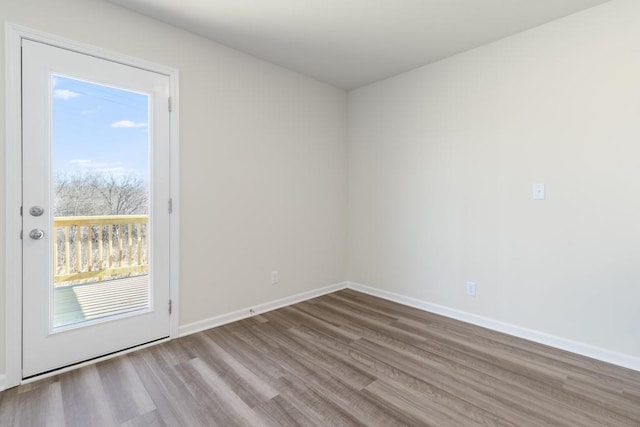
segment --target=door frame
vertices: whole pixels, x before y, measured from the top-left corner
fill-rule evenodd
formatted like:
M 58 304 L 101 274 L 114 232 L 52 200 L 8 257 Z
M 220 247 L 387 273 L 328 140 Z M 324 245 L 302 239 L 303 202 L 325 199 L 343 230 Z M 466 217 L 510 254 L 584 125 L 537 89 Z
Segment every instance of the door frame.
M 171 113 L 170 118 L 170 193 L 172 208 L 170 220 L 170 296 L 172 303 L 172 313 L 170 319 L 170 339 L 178 337 L 179 317 L 179 170 L 179 110 L 178 93 L 179 73 L 177 69 L 131 57 L 10 23 L 5 23 L 5 145 L 5 225 L 4 288 L 5 304 L 4 310 L 5 338 L 5 384 L 0 383 L 0 390 L 22 383 L 22 243 L 21 235 L 22 219 L 20 211 L 22 203 L 22 109 L 21 47 L 22 40 L 26 39 L 165 75 L 170 78 Z M 122 353 L 116 353 L 106 357 L 114 357 Z M 74 367 L 82 366 L 82 362 Z

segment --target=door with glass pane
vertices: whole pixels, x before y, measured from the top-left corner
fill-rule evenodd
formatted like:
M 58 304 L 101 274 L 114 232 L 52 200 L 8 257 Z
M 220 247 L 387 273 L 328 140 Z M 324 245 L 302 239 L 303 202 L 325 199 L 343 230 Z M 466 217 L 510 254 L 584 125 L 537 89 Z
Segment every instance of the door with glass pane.
M 170 125 L 168 103 L 170 81 L 168 76 L 51 46 L 25 40 L 22 48 L 23 121 L 23 377 L 28 377 L 169 336 L 169 257 Z

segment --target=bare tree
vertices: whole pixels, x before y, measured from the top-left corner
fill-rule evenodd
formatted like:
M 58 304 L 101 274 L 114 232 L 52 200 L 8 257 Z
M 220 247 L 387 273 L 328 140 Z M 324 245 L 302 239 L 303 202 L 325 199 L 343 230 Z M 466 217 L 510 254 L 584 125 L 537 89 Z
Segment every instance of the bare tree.
M 96 202 L 93 188 L 89 184 L 89 175 L 77 173 L 73 175 L 59 175 L 54 178 L 54 216 L 74 216 L 95 215 L 96 208 L 95 207 Z
M 145 184 L 141 178 L 133 174 L 122 176 L 116 176 L 112 174 L 96 173 L 77 173 L 72 175 L 57 175 L 54 180 L 54 216 L 120 215 L 143 214 L 148 213 L 148 192 Z
M 112 175 L 98 175 L 93 177 L 91 184 L 96 194 L 102 196 L 98 198 L 102 203 L 101 209 L 102 214 L 111 215 L 119 215 L 142 214 L 147 213 L 147 206 L 148 198 L 147 191 L 141 178 L 132 174 L 117 178 Z

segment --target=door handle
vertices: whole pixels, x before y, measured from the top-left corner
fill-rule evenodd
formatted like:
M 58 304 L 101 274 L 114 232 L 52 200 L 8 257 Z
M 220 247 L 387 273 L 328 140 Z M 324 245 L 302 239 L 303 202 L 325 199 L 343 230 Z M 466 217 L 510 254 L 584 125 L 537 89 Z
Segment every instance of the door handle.
M 37 217 L 38 217 L 44 214 L 44 210 L 42 207 L 38 206 L 32 206 L 29 211 L 32 216 Z
M 40 229 L 34 229 L 30 231 L 29 236 L 31 239 L 36 240 L 41 240 L 44 236 L 44 231 Z

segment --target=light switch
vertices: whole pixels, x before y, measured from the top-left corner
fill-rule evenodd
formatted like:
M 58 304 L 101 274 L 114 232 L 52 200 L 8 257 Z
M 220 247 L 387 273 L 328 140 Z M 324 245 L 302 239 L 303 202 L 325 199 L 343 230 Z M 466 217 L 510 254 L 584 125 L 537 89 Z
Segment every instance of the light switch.
M 545 198 L 545 184 L 543 183 L 535 183 L 537 184 L 533 184 L 533 192 L 532 190 L 534 200 L 544 200 Z

